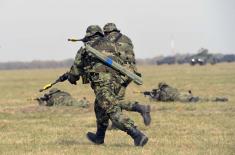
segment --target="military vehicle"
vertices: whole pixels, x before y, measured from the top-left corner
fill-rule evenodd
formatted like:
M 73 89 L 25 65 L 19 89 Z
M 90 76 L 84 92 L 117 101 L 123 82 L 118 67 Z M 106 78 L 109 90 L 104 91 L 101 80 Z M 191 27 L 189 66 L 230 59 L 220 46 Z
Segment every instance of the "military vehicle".
M 220 61 L 223 62 L 230 62 L 228 63 L 233 62 L 235 61 L 235 55 L 233 54 L 225 54 L 227 55 L 222 55 Z
M 169 64 L 175 64 L 176 62 L 176 58 L 173 56 L 168 56 L 166 57 L 165 57 L 156 61 L 157 65 L 167 64 L 171 65 Z
M 216 64 L 219 60 L 215 55 L 211 54 L 208 53 L 208 49 L 202 48 L 200 49 L 199 49 L 198 53 L 192 56 L 191 55 L 191 59 L 190 64 L 193 65 L 199 64 L 200 65 L 204 65 L 208 63 L 212 64 L 212 65 Z
M 189 63 L 191 60 L 191 56 L 188 54 L 177 54 L 173 56 L 169 56 L 163 57 L 160 59 L 156 60 L 156 64 L 158 65 L 167 64 L 169 65 L 178 63 L 176 64 L 182 64 Z

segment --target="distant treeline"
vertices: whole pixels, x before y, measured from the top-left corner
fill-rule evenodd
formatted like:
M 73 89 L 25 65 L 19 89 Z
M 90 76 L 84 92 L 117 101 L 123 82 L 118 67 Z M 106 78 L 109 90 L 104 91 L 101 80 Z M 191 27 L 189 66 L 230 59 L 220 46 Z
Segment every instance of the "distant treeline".
M 69 68 L 73 63 L 74 59 L 65 59 L 67 60 L 57 61 L 44 61 L 36 60 L 29 62 L 0 62 L 0 70 L 4 70 L 23 69 L 37 69 L 56 68 Z M 169 56 L 163 57 L 165 56 L 160 56 L 152 58 L 144 59 L 137 59 L 136 61 L 138 65 L 151 65 L 168 64 L 172 64 L 176 63 L 181 64 L 186 63 L 190 63 L 190 60 L 193 55 L 187 54 L 177 54 L 173 56 Z M 218 62 L 216 63 L 223 62 L 235 62 L 235 54 L 225 54 L 227 55 L 219 54 L 214 55 L 218 57 L 219 57 Z
M 54 68 L 66 68 L 71 66 L 73 62 L 73 59 L 65 59 L 67 60 L 57 61 L 41 61 L 37 60 L 29 62 L 5 62 L 1 63 L 0 61 L 0 70 L 5 70 L 22 69 L 37 69 Z
M 201 59 L 205 63 L 209 63 L 213 64 L 225 62 L 235 62 L 235 54 L 213 54 L 203 53 L 200 53 L 196 54 L 178 54 L 171 56 L 160 56 L 149 59 L 137 59 L 137 63 L 138 65 L 142 65 L 146 64 L 153 65 L 172 64 L 184 64 L 188 63 L 190 64 L 192 63 L 192 59 Z

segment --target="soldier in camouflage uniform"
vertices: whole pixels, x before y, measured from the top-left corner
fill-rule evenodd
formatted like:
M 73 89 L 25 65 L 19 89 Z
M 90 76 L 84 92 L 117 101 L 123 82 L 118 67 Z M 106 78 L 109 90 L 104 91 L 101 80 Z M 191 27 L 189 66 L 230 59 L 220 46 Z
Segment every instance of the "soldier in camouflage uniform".
M 131 40 L 125 35 L 120 32 L 114 23 L 107 23 L 103 28 L 104 34 L 106 39 L 112 42 L 116 47 L 116 51 L 115 55 L 120 58 L 123 66 L 129 70 L 130 70 L 138 74 L 137 71 L 135 59 L 135 56 L 133 48 L 134 47 Z M 143 118 L 145 125 L 149 125 L 151 121 L 150 112 L 150 106 L 141 105 L 141 104 L 135 101 L 136 102 L 128 101 L 122 101 L 120 104 L 121 108 L 124 110 L 137 112 L 141 114 Z M 122 85 L 121 83 L 119 90 L 118 88 L 118 92 L 116 92 L 117 96 L 119 96 L 120 100 L 124 100 L 126 89 L 126 88 L 129 84 L 131 81 L 128 77 L 124 76 L 124 78 L 122 75 Z
M 158 87 L 159 87 L 158 89 L 154 89 L 152 92 L 148 93 L 148 95 L 150 95 L 152 99 L 159 101 L 166 102 L 174 101 L 183 102 L 206 102 L 210 101 L 215 102 L 224 102 L 228 101 L 228 99 L 224 97 L 217 97 L 209 99 L 210 98 L 204 98 L 196 96 L 193 96 L 192 92 L 191 91 L 185 92 L 180 92 L 178 89 L 174 88 L 163 82 L 160 82 Z M 147 93 L 145 94 L 147 95 Z
M 105 136 L 109 121 L 110 120 L 121 130 L 125 132 L 133 138 L 136 146 L 142 146 L 147 143 L 148 139 L 142 132 L 137 129 L 132 120 L 123 114 L 119 105 L 119 100 L 116 96 L 116 90 L 120 87 L 121 81 L 120 73 L 114 70 L 89 53 L 85 48 L 80 48 L 76 56 L 73 64 L 69 73 L 70 78 L 68 79 L 71 83 L 75 83 L 71 79 L 79 80 L 80 75 L 83 79 L 83 83 L 90 82 L 91 86 L 96 96 L 94 107 L 97 123 L 97 129 L 96 133 L 88 132 L 86 137 L 91 141 L 96 144 L 103 144 Z M 92 25 L 87 28 L 85 39 L 85 44 L 89 45 L 99 51 L 111 58 L 115 61 L 119 63 L 120 60 L 115 56 L 116 48 L 114 44 L 104 38 L 102 31 L 100 27 L 96 25 Z
M 120 29 L 119 31 L 114 23 L 107 23 L 103 28 L 104 34 L 106 39 L 107 39 L 116 44 L 117 48 L 117 56 L 121 57 L 121 58 L 124 62 L 124 66 L 133 70 L 136 70 L 136 66 L 135 55 L 133 49 L 134 47 L 130 38 L 120 32 Z
M 52 88 L 49 92 L 49 93 L 44 94 L 44 96 L 35 99 L 38 101 L 39 105 L 46 106 L 75 106 L 84 108 L 88 108 L 89 104 L 89 102 L 84 97 L 82 100 L 78 101 L 72 97 L 69 93 L 62 91 L 56 88 Z

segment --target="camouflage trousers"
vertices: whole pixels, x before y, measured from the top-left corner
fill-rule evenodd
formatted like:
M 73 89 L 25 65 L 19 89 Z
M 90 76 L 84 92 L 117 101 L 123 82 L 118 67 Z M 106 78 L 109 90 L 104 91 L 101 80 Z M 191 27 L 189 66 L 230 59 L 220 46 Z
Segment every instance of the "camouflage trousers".
M 92 82 L 92 87 L 96 95 L 96 101 L 95 99 L 94 109 L 96 117 L 97 124 L 97 128 L 102 127 L 108 127 L 109 121 L 110 120 L 114 123 L 116 127 L 125 132 L 134 127 L 134 121 L 133 121 L 128 117 L 122 113 L 121 102 L 119 98 L 118 100 L 116 93 L 115 93 L 119 87 L 118 83 L 116 83 L 114 79 L 113 81 L 109 74 L 105 75 L 101 74 L 99 78 L 96 79 L 100 79 Z
M 120 87 L 116 93 L 119 99 L 120 99 L 119 103 L 118 103 L 122 110 L 131 111 L 132 111 L 133 107 L 136 103 L 139 103 L 136 101 L 125 100 L 126 87 L 122 86 L 120 86 Z

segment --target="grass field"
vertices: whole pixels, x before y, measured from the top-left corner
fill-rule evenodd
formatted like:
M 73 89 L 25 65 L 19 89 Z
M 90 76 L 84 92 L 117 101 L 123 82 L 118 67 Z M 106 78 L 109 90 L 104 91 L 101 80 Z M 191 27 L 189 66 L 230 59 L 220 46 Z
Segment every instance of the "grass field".
M 170 154 L 185 154 L 228 155 L 235 154 L 235 63 L 223 64 L 192 67 L 188 65 L 139 66 L 139 70 L 143 73 L 144 85 L 138 86 L 131 84 L 127 91 L 127 99 L 134 99 L 146 104 L 150 104 L 152 108 L 152 123 L 149 127 L 145 127 L 140 116 L 136 113 L 124 112 L 132 118 L 141 130 L 149 136 L 149 143 L 144 147 L 134 147 L 132 139 L 127 134 L 120 131 L 108 131 L 105 141 L 105 145 L 99 146 L 90 143 L 85 136 L 88 131 L 95 131 L 96 127 L 94 114 L 92 104 L 89 109 L 82 109 L 71 107 L 40 107 L 31 99 L 41 95 L 38 91 L 42 86 L 53 80 L 66 71 L 65 69 L 30 70 L 0 71 L 0 154 L 32 154 L 36 155 L 47 154 L 53 155 L 64 154 L 100 154 L 104 155 L 115 154 Z M 159 81 L 164 81 L 184 91 L 191 89 L 195 95 L 208 97 L 217 96 L 225 96 L 229 98 L 229 102 L 225 103 L 214 103 L 210 102 L 193 104 L 151 102 L 146 98 L 140 94 L 134 94 L 133 91 L 140 91 L 149 90 L 157 86 Z M 88 85 L 83 85 L 79 83 L 77 86 L 72 86 L 68 82 L 64 82 L 57 85 L 56 87 L 70 92 L 74 97 L 79 98 L 86 96 L 92 103 L 94 99 L 93 92 Z

